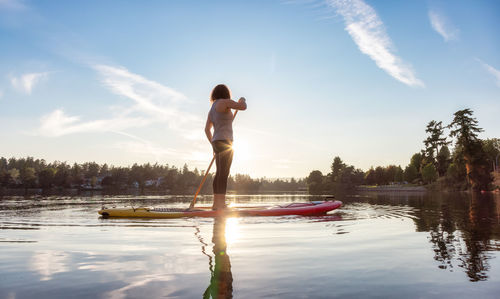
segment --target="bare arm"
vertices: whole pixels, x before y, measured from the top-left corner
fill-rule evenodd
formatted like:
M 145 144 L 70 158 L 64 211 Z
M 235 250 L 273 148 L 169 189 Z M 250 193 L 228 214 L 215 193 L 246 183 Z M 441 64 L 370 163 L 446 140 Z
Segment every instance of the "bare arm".
M 246 110 L 247 107 L 246 100 L 244 97 L 242 97 L 237 101 L 239 102 L 236 102 L 232 100 L 228 100 L 228 102 L 227 107 L 232 109 L 241 110 Z
M 213 125 L 213 123 L 211 122 L 209 117 L 207 117 L 207 120 L 205 128 L 205 133 L 207 138 L 210 143 L 212 142 L 212 134 L 211 129 Z
M 216 108 L 218 112 L 225 112 L 229 109 L 242 110 L 246 110 L 247 106 L 246 101 L 246 99 L 242 97 L 238 100 L 238 102 L 228 99 L 224 100 L 225 101 L 219 104 L 218 104 Z

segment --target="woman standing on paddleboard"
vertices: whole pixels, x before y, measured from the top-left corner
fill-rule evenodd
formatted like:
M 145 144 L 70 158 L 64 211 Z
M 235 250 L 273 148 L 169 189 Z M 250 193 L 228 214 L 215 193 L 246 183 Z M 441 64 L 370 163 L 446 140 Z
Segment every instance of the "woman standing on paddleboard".
M 212 146 L 215 155 L 216 163 L 216 173 L 213 182 L 213 191 L 214 195 L 213 210 L 226 208 L 225 199 L 227 186 L 227 182 L 233 157 L 233 148 L 232 150 L 233 134 L 232 123 L 234 115 L 231 109 L 240 110 L 246 110 L 247 107 L 245 98 L 241 97 L 237 102 L 231 100 L 231 93 L 229 89 L 226 85 L 218 84 L 212 91 L 210 98 L 212 105 L 207 118 L 205 129 L 205 133 Z M 211 131 L 213 126 L 214 132 Z

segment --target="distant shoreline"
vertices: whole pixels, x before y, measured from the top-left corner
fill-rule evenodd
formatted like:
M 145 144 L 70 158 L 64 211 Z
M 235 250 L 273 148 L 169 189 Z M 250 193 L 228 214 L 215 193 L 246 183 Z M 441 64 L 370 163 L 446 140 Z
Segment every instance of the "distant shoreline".
M 53 188 L 45 190 L 41 188 L 30 188 L 26 189 L 22 188 L 0 188 L 0 197 L 5 196 L 39 196 L 37 195 L 46 196 L 92 196 L 139 196 L 191 196 L 194 194 L 194 190 L 189 190 L 184 193 L 172 193 L 168 191 L 158 190 L 145 190 L 141 192 L 141 190 L 136 188 L 118 189 L 108 188 L 91 190 L 91 189 L 66 188 L 62 189 Z M 308 195 L 307 191 L 303 190 L 297 190 L 293 191 L 287 190 L 267 190 L 258 192 L 255 194 L 285 194 L 283 193 L 292 194 L 304 194 Z M 241 194 L 233 190 L 228 190 L 228 195 L 237 194 Z M 213 193 L 201 193 L 202 196 L 211 196 Z
M 423 186 L 411 186 L 389 185 L 383 185 L 381 186 L 356 186 L 356 191 L 380 192 L 426 192 L 429 190 Z

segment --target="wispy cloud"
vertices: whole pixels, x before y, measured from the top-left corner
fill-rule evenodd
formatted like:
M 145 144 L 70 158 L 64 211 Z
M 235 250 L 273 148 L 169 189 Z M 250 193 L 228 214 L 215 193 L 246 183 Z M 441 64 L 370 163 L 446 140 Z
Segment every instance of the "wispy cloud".
M 14 88 L 18 90 L 27 94 L 31 94 L 31 93 L 34 88 L 42 79 L 46 78 L 49 74 L 48 72 L 41 72 L 37 73 L 27 73 L 22 75 L 18 77 L 11 77 L 11 83 Z
M 479 59 L 475 59 L 483 66 L 484 69 L 494 77 L 495 82 L 498 87 L 500 87 L 500 70 L 496 69 L 495 68 Z
M 48 137 L 59 137 L 65 135 L 77 133 L 102 132 L 108 132 L 125 129 L 133 127 L 140 127 L 148 125 L 153 122 L 143 117 L 136 117 L 116 116 L 112 118 L 88 121 L 80 121 L 80 116 L 68 116 L 62 109 L 58 109 L 46 115 L 41 118 L 41 124 L 38 130 L 38 134 Z
M 97 65 L 93 68 L 98 72 L 104 85 L 114 93 L 133 101 L 119 107 L 108 107 L 115 112 L 111 118 L 83 121 L 81 116 L 71 116 L 66 114 L 63 109 L 57 109 L 41 118 L 41 125 L 37 133 L 44 136 L 57 137 L 70 134 L 88 132 L 103 132 L 122 131 L 129 128 L 142 127 L 155 123 L 163 123 L 186 138 L 190 137 L 191 132 L 190 125 L 201 123 L 200 119 L 193 115 L 180 109 L 180 104 L 186 102 L 186 97 L 181 93 L 171 88 L 133 73 L 122 67 L 116 67 L 105 65 Z
M 446 42 L 450 41 L 457 40 L 459 35 L 459 30 L 453 26 L 453 24 L 443 15 L 436 12 L 437 11 L 430 10 L 428 14 L 432 27 L 435 31 L 441 35 Z
M 399 81 L 410 86 L 424 86 L 424 83 L 416 77 L 411 67 L 394 54 L 395 51 L 390 38 L 386 32 L 383 24 L 373 8 L 360 0 L 354 0 L 350 1 L 344 0 L 327 0 L 326 2 L 329 6 L 334 8 L 338 14 L 342 16 L 346 25 L 346 30 L 350 35 L 358 46 L 361 52 L 367 55 L 374 60 L 377 66 Z
M 130 112 L 140 112 L 153 118 L 157 121 L 165 122 L 173 129 L 181 129 L 185 123 L 201 120 L 193 115 L 180 109 L 179 104 L 184 103 L 187 99 L 183 94 L 171 88 L 133 73 L 122 67 L 116 67 L 104 65 L 97 65 L 93 67 L 100 73 L 103 84 L 116 94 L 127 98 L 133 100 L 134 105 L 129 108 Z

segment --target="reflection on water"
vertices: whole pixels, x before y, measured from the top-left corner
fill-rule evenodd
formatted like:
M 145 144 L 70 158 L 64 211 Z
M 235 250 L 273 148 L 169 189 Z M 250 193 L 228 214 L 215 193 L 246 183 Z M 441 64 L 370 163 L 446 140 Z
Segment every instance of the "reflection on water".
M 471 281 L 487 280 L 490 266 L 488 261 L 495 256 L 490 252 L 499 250 L 500 232 L 498 228 L 498 219 L 499 197 L 495 199 L 493 195 L 479 195 L 475 194 L 471 196 L 462 194 L 453 196 L 445 195 L 439 196 L 437 200 L 423 203 L 422 208 L 417 212 L 417 216 L 414 220 L 418 231 L 428 231 L 430 240 L 435 254 L 435 260 L 440 262 L 439 268 L 452 270 L 458 266 L 463 269 Z
M 374 206 L 373 210 L 385 211 L 381 214 L 371 211 L 377 217 L 407 216 L 414 220 L 417 232 L 429 232 L 428 238 L 434 253 L 434 259 L 439 262 L 438 267 L 452 272 L 458 268 L 462 269 L 471 281 L 488 280 L 489 261 L 496 256 L 495 251 L 500 251 L 500 196 L 492 194 L 443 193 L 430 196 L 422 194 L 418 195 L 403 195 L 397 194 L 387 195 L 372 195 L 367 198 L 367 202 Z M 391 205 L 386 208 L 377 207 L 380 203 Z M 395 208 L 400 211 L 404 209 L 405 213 L 394 213 Z
M 100 197 L 86 198 L 56 197 L 27 199 L 18 197 L 0 198 L 0 298 L 65 298 L 70 292 L 74 298 L 111 298 L 176 297 L 180 298 L 285 297 L 365 297 L 369 296 L 392 297 L 495 297 L 500 288 L 500 196 L 492 194 L 384 194 L 368 193 L 342 196 L 343 207 L 325 216 L 309 217 L 295 216 L 200 219 L 100 219 L 95 213 L 102 204 L 119 206 L 132 205 L 184 207 L 189 203 L 189 197 Z M 319 199 L 305 195 L 260 195 L 256 196 L 231 196 L 230 201 L 245 206 L 312 200 Z M 200 204 L 211 204 L 207 196 Z
M 231 265 L 229 256 L 227 252 L 226 233 L 226 223 L 227 219 L 224 217 L 214 218 L 212 244 L 213 242 L 213 258 L 209 255 L 209 268 L 211 275 L 210 283 L 203 295 L 203 299 L 212 298 L 233 298 L 233 291 L 232 287 L 233 279 L 231 271 Z M 228 227 L 235 226 L 234 224 Z M 228 220 L 234 219 L 233 217 Z
M 43 251 L 36 251 L 31 258 L 30 264 L 30 268 L 40 274 L 40 280 L 42 281 L 51 280 L 54 274 L 68 271 L 67 262 L 68 256 L 65 252 L 53 250 L 45 250 Z

